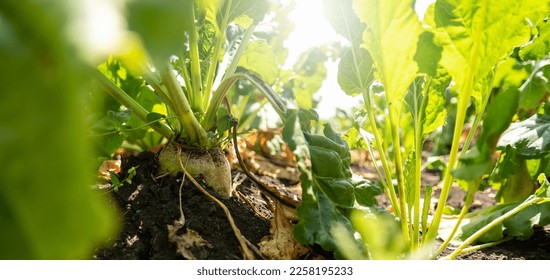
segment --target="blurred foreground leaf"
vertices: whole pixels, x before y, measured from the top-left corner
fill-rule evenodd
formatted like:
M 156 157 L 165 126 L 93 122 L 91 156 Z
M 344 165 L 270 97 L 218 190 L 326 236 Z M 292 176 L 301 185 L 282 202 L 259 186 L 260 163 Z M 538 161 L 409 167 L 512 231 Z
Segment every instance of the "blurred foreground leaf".
M 0 5 L 0 88 L 0 162 L 3 174 L 0 179 L 0 259 L 72 259 L 89 258 L 94 250 L 115 233 L 114 213 L 104 200 L 90 189 L 86 164 L 89 146 L 84 137 L 83 107 L 81 99 L 89 84 L 89 72 L 68 41 L 65 31 L 71 6 L 63 1 L 2 1 Z

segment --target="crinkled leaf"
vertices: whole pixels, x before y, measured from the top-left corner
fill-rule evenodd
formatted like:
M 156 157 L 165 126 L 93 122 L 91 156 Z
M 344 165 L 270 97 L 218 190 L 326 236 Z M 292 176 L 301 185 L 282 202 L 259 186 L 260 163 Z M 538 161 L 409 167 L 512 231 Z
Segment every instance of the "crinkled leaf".
M 301 122 L 298 118 L 298 113 L 294 110 L 288 110 L 283 131 L 283 137 L 295 154 L 301 174 L 301 180 L 303 197 L 301 205 L 297 208 L 300 221 L 294 228 L 294 235 L 301 244 L 319 244 L 326 250 L 338 252 L 340 248 L 333 235 L 335 226 L 340 225 L 347 231 L 348 235 L 353 236 L 354 231 L 348 216 L 350 211 L 356 204 L 356 197 L 360 197 L 359 204 L 371 206 L 376 202 L 374 195 L 381 193 L 379 189 L 361 180 L 353 179 L 349 169 L 350 157 L 346 142 L 328 125 L 325 126 L 324 135 L 313 135 L 306 131 L 302 131 Z
M 354 49 L 349 48 L 342 57 L 338 65 L 338 73 L 337 77 L 338 83 L 342 89 L 347 95 L 354 96 L 358 95 L 367 89 L 374 79 L 374 75 L 373 62 L 368 52 L 364 48 Z
M 316 182 L 324 194 L 336 205 L 341 206 L 345 206 L 349 207 L 353 206 L 355 199 L 355 195 L 354 186 L 349 179 L 331 178 L 325 178 L 320 176 L 316 176 Z M 315 161 L 313 158 L 312 160 L 314 163 Z
M 417 49 L 419 37 L 423 30 L 417 15 L 414 10 L 412 0 L 355 0 L 352 6 L 361 21 L 367 24 L 367 28 L 363 34 L 363 46 L 368 50 L 372 57 L 380 80 L 384 86 L 388 101 L 398 113 L 409 87 L 414 80 L 418 73 L 418 66 L 414 59 Z
M 348 232 L 353 232 L 349 219 L 345 217 L 344 213 L 340 212 L 337 206 L 323 194 L 317 191 L 312 194 L 306 192 L 303 196 L 301 205 L 297 208 L 300 221 L 294 228 L 294 235 L 299 242 L 303 244 L 319 244 L 324 249 L 328 251 L 336 251 L 339 247 L 335 239 L 332 235 L 334 224 L 337 223 L 344 225 Z
M 272 49 L 270 45 L 264 40 L 256 40 L 251 42 L 250 42 L 246 49 L 240 58 L 238 66 L 242 67 L 248 70 L 257 74 L 267 83 L 272 84 L 278 76 L 278 66 Z
M 346 142 L 349 148 L 353 150 L 354 149 L 364 149 L 366 150 L 368 148 L 364 138 L 357 127 L 353 126 L 343 135 L 343 138 Z
M 318 122 L 319 120 L 319 116 L 315 110 L 311 109 L 304 109 L 300 108 L 298 112 L 298 116 L 301 127 L 301 129 L 305 132 L 310 132 L 312 127 L 312 122 Z
M 319 176 L 333 178 L 351 178 L 351 172 L 349 168 L 351 157 L 346 143 L 340 138 L 336 139 L 337 143 L 328 137 L 335 137 L 335 133 L 328 124 L 325 127 L 325 136 L 319 135 L 312 135 L 307 133 L 305 134 L 311 155 L 311 157 L 313 172 Z
M 383 192 L 381 188 L 371 181 L 365 180 L 362 178 L 356 179 L 355 176 L 353 182 L 355 189 L 355 197 L 358 203 L 364 206 L 370 206 L 377 205 L 377 201 L 375 197 Z
M 508 146 L 514 147 L 517 153 L 525 157 L 534 158 L 542 156 L 546 154 L 550 151 L 550 115 L 540 115 L 536 114 L 525 121 L 514 123 L 504 132 L 497 146 L 502 149 Z
M 515 88 L 508 88 L 503 92 L 495 96 L 494 100 L 489 104 L 480 135 L 476 142 L 476 146 L 469 151 L 466 155 L 460 158 L 462 165 L 458 168 L 452 171 L 454 176 L 459 179 L 470 181 L 476 179 L 489 172 L 493 165 L 491 157 L 496 148 L 498 139 L 501 135 L 509 126 L 518 107 L 519 99 L 519 91 Z

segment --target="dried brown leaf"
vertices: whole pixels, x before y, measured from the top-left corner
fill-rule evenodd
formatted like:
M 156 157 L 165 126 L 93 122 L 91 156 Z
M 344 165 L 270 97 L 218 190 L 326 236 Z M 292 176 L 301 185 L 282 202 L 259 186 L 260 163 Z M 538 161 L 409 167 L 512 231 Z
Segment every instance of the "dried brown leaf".
M 266 257 L 270 259 L 287 260 L 298 259 L 309 252 L 309 248 L 298 243 L 294 238 L 292 232 L 292 224 L 289 219 L 285 215 L 285 211 L 281 211 L 282 207 L 281 203 L 277 203 L 273 219 L 272 220 L 271 235 L 264 237 L 260 243 L 260 252 Z
M 119 159 L 117 160 L 105 160 L 99 168 L 98 173 L 99 178 L 104 180 L 106 181 L 110 181 L 110 174 L 111 172 L 115 173 L 119 173 L 121 170 L 121 160 Z
M 177 247 L 177 252 L 181 254 L 185 258 L 189 260 L 196 260 L 196 258 L 190 250 L 192 248 L 202 247 L 206 246 L 207 247 L 212 248 L 212 245 L 202 238 L 200 234 L 195 231 L 191 229 L 187 229 L 186 233 L 182 235 L 177 235 L 177 231 L 183 227 L 181 221 L 175 220 L 173 225 L 167 225 L 168 233 L 168 241 L 176 243 Z

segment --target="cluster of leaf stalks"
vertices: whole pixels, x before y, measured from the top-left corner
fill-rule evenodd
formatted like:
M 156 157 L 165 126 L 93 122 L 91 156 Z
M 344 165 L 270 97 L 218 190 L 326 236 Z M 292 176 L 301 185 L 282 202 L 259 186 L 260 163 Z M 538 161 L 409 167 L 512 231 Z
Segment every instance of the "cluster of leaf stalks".
M 231 88 L 236 82 L 244 80 L 261 91 L 279 114 L 285 109 L 284 104 L 276 95 L 266 89 L 264 82 L 252 73 L 262 72 L 249 63 L 247 68 L 248 72 L 236 71 L 240 60 L 252 39 L 254 28 L 263 19 L 269 8 L 268 2 L 262 1 L 252 4 L 248 1 L 229 0 L 213 3 L 206 1 L 137 1 L 129 3 L 129 27 L 140 35 L 144 49 L 135 42 L 126 53 L 119 54 L 117 58 L 131 74 L 138 77 L 153 91 L 148 93 L 161 101 L 154 111 L 145 109 L 133 93 L 126 92 L 122 85 L 117 83 L 121 74 L 108 72 L 112 68 L 108 63 L 97 79 L 108 94 L 127 108 L 131 109 L 132 113 L 169 141 L 159 156 L 161 171 L 175 174 L 181 171 L 177 151 L 183 146 L 183 161 L 186 168 L 193 176 L 203 175 L 208 185 L 212 186 L 220 195 L 230 196 L 232 191 L 230 167 L 220 147 L 226 143 L 230 117 L 222 107 L 222 103 Z M 243 30 L 238 44 L 230 53 L 226 32 L 230 24 L 235 29 Z M 167 29 L 160 33 L 150 25 L 151 21 Z M 223 68 L 222 61 L 228 61 Z
M 454 258 L 474 241 L 493 242 L 504 238 L 503 232 L 510 237 L 527 238 L 533 231 L 532 226 L 543 226 L 549 223 L 547 181 L 543 173 L 548 171 L 547 159 L 549 149 L 548 140 L 543 138 L 510 137 L 509 124 L 518 118 L 518 110 L 533 93 L 526 90 L 532 86 L 532 75 L 541 75 L 540 63 L 550 52 L 543 44 L 546 40 L 546 20 L 550 7 L 548 1 L 531 1 L 527 3 L 512 1 L 438 1 L 429 7 L 421 22 L 414 8 L 415 1 L 389 1 L 367 0 L 324 1 L 328 18 L 337 32 L 349 41 L 350 47 L 342 57 L 339 67 L 338 82 L 348 95 L 363 95 L 364 111 L 348 135 L 351 146 L 358 141 L 370 151 L 370 155 L 378 173 L 380 184 L 388 196 L 399 225 L 400 232 L 394 233 L 401 242 L 381 241 L 375 237 L 386 233 L 365 225 L 364 221 L 382 215 L 370 210 L 363 210 L 357 219 L 349 216 L 355 229 L 362 234 L 363 248 L 351 257 L 377 258 L 438 257 L 447 247 L 456 234 L 473 201 L 475 193 L 490 183 L 498 183 L 499 193 L 511 193 L 514 177 L 527 175 L 524 180 L 535 182 L 534 178 L 539 178 L 540 189 L 515 190 L 516 195 L 508 195 L 498 207 L 506 212 L 489 209 L 481 213 L 458 235 L 463 242 L 448 258 Z M 422 186 L 423 149 L 428 138 L 436 134 L 448 119 L 446 107 L 453 107 L 454 114 L 451 146 L 443 173 L 443 181 L 437 207 L 432 217 L 428 210 L 433 186 Z M 537 174 L 508 172 L 508 181 L 498 180 L 492 175 L 510 161 L 501 157 L 495 166 L 494 156 L 507 149 L 509 154 L 540 139 L 527 156 L 536 154 Z M 455 182 L 466 191 L 466 197 L 451 234 L 445 237 L 442 245 L 434 247 L 446 206 L 448 195 Z M 506 63 L 535 65 L 532 74 L 513 81 L 510 77 L 515 74 L 510 67 L 499 67 Z M 538 103 L 532 105 L 536 114 L 546 118 L 547 111 L 545 90 L 533 94 L 539 97 Z M 528 208 L 531 212 L 523 217 L 527 222 L 511 221 Z M 397 221 L 378 218 L 379 228 Z M 461 139 L 465 126 L 468 122 L 471 126 L 465 141 Z M 349 238 L 339 237 L 343 244 L 352 244 Z M 446 101 L 447 94 L 452 96 L 453 105 Z M 368 130 L 370 135 L 362 134 L 362 127 Z M 498 141 L 504 132 L 506 141 Z

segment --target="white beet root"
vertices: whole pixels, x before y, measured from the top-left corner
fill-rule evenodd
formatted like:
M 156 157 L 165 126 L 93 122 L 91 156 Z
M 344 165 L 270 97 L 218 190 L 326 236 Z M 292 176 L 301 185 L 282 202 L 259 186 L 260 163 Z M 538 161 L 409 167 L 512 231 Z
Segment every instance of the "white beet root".
M 165 173 L 169 172 L 171 175 L 175 175 L 179 172 L 183 172 L 178 157 L 178 146 L 181 147 L 181 159 L 184 167 L 191 176 L 196 177 L 202 176 L 207 185 L 211 187 L 219 194 L 226 198 L 231 196 L 233 191 L 231 176 L 231 171 L 229 163 L 222 149 L 218 146 L 206 148 L 183 146 L 173 141 L 164 146 L 159 155 L 160 172 Z

